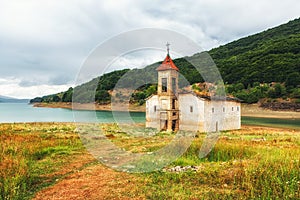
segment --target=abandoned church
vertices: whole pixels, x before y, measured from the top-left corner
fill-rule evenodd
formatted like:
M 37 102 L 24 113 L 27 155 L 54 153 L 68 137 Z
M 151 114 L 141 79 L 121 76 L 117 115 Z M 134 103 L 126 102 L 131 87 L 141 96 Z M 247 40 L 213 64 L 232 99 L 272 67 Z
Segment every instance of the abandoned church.
M 167 43 L 168 51 L 166 57 L 160 66 L 156 69 L 158 73 L 158 80 L 157 95 L 153 95 L 146 100 L 146 126 L 160 130 L 174 131 L 181 130 L 207 132 L 213 132 L 227 130 L 240 129 L 241 125 L 241 103 L 236 99 L 227 97 L 216 100 L 208 96 L 204 97 L 190 92 L 182 92 L 178 91 L 178 84 L 179 70 L 172 60 L 169 54 L 169 47 Z

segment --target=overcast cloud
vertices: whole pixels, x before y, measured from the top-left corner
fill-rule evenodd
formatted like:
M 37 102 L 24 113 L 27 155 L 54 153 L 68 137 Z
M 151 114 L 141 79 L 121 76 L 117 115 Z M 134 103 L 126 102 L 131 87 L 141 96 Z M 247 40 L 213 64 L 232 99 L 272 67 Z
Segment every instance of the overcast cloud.
M 278 25 L 299 17 L 300 4 L 299 0 L 246 0 L 204 0 L 194 1 L 190 0 L 182 1 L 138 1 L 124 0 L 120 1 L 78 0 L 26 0 L 22 1 L 14 0 L 0 0 L 0 95 L 4 95 L 22 98 L 30 98 L 58 92 L 65 90 L 74 85 L 76 77 L 81 65 L 93 49 L 99 44 L 115 35 L 138 28 L 164 28 L 184 34 L 198 43 L 203 48 L 207 50 L 237 39 Z M 162 59 L 164 55 L 153 54 L 153 59 L 145 58 L 140 54 L 136 54 L 140 56 L 128 56 L 119 60 L 120 68 L 129 67 L 138 67 Z

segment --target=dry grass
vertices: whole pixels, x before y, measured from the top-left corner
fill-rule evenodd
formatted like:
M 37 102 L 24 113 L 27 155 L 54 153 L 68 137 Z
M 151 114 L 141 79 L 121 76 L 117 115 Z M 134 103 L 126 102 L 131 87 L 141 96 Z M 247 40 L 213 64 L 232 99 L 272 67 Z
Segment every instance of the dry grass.
M 208 156 L 202 159 L 198 158 L 199 149 L 206 134 L 199 134 L 190 147 L 181 157 L 165 168 L 167 169 L 177 166 L 198 165 L 198 171 L 172 172 L 159 171 L 141 174 L 128 174 L 114 171 L 98 164 L 83 148 L 77 134 L 74 133 L 75 125 L 68 123 L 31 123 L 29 124 L 0 124 L 0 131 L 0 189 L 1 194 L 0 199 L 28 199 L 35 195 L 36 191 L 42 190 L 36 195 L 36 199 L 69 199 L 71 194 L 73 199 L 156 199 L 300 199 L 300 132 L 286 129 L 251 127 L 245 127 L 241 130 L 223 132 L 215 146 Z M 175 136 L 167 133 L 162 133 L 149 138 L 135 137 L 119 131 L 115 125 L 104 125 L 103 129 L 110 140 L 120 147 L 132 152 L 142 152 L 153 151 L 167 144 Z
M 171 165 L 194 165 L 199 166 L 199 170 L 196 172 L 165 173 L 157 172 L 148 174 L 149 182 L 144 188 L 149 199 L 167 199 L 175 197 L 177 199 L 300 199 L 300 163 L 299 159 L 300 151 L 300 132 L 284 129 L 279 129 L 252 127 L 245 127 L 241 130 L 224 132 L 221 136 L 214 148 L 206 158 L 200 160 L 196 156 L 202 142 L 204 136 L 197 138 L 187 152 Z
M 73 133 L 74 125 L 70 124 L 44 123 L 32 123 L 28 124 L 1 124 L 0 127 L 0 183 L 0 199 L 22 199 L 27 198 L 40 187 L 50 184 L 60 173 L 54 174 L 64 168 L 64 164 L 68 163 L 70 159 L 73 155 L 82 153 L 83 148 L 78 137 L 78 135 Z

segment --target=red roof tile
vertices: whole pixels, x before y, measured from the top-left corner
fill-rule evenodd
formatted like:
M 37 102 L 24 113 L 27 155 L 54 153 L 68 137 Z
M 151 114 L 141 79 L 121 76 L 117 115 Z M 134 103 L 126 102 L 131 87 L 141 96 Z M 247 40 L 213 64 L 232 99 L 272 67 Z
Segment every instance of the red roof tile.
M 179 71 L 179 70 L 174 63 L 168 53 L 167 55 L 163 62 L 156 70 L 159 71 L 170 70 L 174 70 Z

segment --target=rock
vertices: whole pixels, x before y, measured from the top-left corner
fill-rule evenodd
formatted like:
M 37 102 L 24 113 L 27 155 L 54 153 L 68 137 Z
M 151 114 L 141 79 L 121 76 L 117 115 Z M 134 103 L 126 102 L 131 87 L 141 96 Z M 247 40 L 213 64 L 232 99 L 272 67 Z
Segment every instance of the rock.
M 262 137 L 263 138 L 254 138 L 250 141 L 259 142 L 266 141 L 266 138 Z
M 170 168 L 165 168 L 161 170 L 164 172 L 174 172 L 178 173 L 179 172 L 194 171 L 198 171 L 200 167 L 198 166 L 177 166 Z
M 260 107 L 269 109 L 277 111 L 283 110 L 284 111 L 294 111 L 299 112 L 300 110 L 300 103 L 292 102 L 262 102 L 261 104 L 260 102 Z

